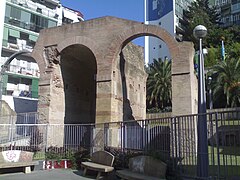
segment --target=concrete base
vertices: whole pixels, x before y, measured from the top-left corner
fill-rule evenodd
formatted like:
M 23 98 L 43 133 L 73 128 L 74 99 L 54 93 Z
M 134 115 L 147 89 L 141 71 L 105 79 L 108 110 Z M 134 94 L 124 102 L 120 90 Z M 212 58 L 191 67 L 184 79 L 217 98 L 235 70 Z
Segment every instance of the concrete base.
M 24 167 L 24 173 L 26 174 L 31 173 L 31 167 L 29 165 L 28 167 Z

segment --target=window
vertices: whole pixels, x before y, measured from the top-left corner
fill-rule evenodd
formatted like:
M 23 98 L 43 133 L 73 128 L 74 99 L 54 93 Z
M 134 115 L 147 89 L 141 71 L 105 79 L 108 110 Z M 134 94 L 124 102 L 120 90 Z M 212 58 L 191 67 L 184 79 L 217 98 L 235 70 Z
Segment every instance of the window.
M 37 8 L 36 12 L 37 10 L 37 12 L 42 13 L 42 9 L 41 8 Z
M 22 11 L 21 14 L 21 21 L 27 23 L 31 22 L 30 21 L 31 14 L 25 11 Z
M 9 31 L 8 28 L 4 27 L 3 41 L 3 45 L 6 46 L 7 46 L 8 40 Z
M 232 9 L 232 13 L 240 12 L 240 3 L 235 3 L 237 4 L 233 4 L 231 8 Z
M 17 38 L 20 38 L 20 32 L 14 29 L 9 29 L 5 27 L 4 28 L 3 44 L 4 46 L 8 46 L 7 45 L 8 42 L 12 44 L 17 44 Z
M 20 32 L 20 39 L 25 40 L 27 41 L 29 38 L 29 34 L 22 32 Z
M 27 46 L 34 47 L 35 46 L 35 42 L 31 40 L 28 40 L 26 44 Z
M 21 18 L 21 10 L 14 7 L 11 7 L 10 17 L 14 18 L 15 19 L 20 20 Z
M 20 32 L 14 29 L 9 29 L 9 36 L 16 37 L 16 38 L 20 38 Z
M 32 14 L 31 17 L 31 30 L 35 31 L 36 32 L 40 32 L 41 29 L 49 27 L 48 26 L 48 19 L 47 19 L 43 17 L 37 16 L 39 15 Z
M 7 5 L 6 4 L 5 22 L 15 26 L 30 30 L 37 32 L 40 32 L 40 30 L 46 28 L 53 27 L 57 25 L 57 20 L 55 21 L 48 19 L 50 18 L 43 17 L 40 15 L 34 14 L 29 12 L 22 9 L 18 9 L 18 8 Z M 40 12 L 42 12 L 42 10 L 43 9 L 39 8 L 35 11 Z
M 30 13 L 23 10 L 17 9 L 19 8 L 12 7 L 8 5 L 6 5 L 5 22 L 15 26 L 20 27 L 26 29 L 30 29 L 29 23 L 30 25 L 30 19 L 31 15 Z
M 55 27 L 57 24 L 57 22 L 50 20 L 48 20 L 48 28 L 53 27 Z
M 38 37 L 33 35 L 30 35 L 29 38 L 29 40 L 36 42 Z
M 6 5 L 5 16 L 9 18 L 10 16 L 11 11 L 11 7 L 8 5 Z
M 9 36 L 8 38 L 8 42 L 12 44 L 17 44 L 17 38 L 15 37 Z
M 68 24 L 73 23 L 73 20 L 69 19 L 65 17 L 64 16 L 62 22 L 63 20 L 63 24 Z

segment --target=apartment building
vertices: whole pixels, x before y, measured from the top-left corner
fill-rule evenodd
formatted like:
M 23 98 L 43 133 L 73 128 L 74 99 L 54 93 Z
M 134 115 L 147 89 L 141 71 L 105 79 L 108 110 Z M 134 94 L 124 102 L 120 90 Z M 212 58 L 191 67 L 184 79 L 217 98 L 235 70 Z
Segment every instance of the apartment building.
M 173 36 L 179 41 L 181 41 L 182 37 L 182 32 L 184 31 L 183 18 L 183 13 L 184 9 L 187 9 L 188 7 L 194 0 L 145 0 L 145 24 L 157 25 L 158 26 L 165 29 Z M 166 58 L 171 59 L 170 53 L 168 48 L 164 42 L 157 38 L 153 37 L 145 37 L 145 65 L 149 64 L 153 62 L 153 59 L 157 59 L 159 58 L 164 59 Z
M 226 27 L 228 27 L 234 25 L 240 25 L 240 0 L 214 0 L 214 4 L 217 8 L 217 9 L 220 14 L 220 18 L 221 26 Z
M 49 28 L 62 25 L 62 24 L 79 22 L 84 20 L 82 14 L 78 11 L 62 6 L 60 0 L 1 0 L 0 5 L 2 15 L 0 18 L 0 37 L 2 40 L 0 44 L 1 52 L 0 67 L 4 64 L 11 55 L 22 50 L 32 51 L 37 40 L 40 30 L 45 28 Z M 27 54 L 20 55 L 12 61 L 5 71 L 1 73 L 2 89 L 2 99 L 6 101 L 14 111 L 16 109 L 16 99 L 27 99 L 37 105 L 38 95 L 39 69 L 36 61 Z M 30 107 L 26 107 L 24 111 L 34 111 L 31 104 Z

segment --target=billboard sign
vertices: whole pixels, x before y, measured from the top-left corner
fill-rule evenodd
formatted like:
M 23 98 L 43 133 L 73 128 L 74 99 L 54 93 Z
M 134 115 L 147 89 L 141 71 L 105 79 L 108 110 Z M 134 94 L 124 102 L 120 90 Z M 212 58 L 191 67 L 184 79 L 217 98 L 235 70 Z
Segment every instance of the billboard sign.
M 161 18 L 170 12 L 173 11 L 173 0 L 147 0 L 147 21 L 152 21 L 157 20 Z

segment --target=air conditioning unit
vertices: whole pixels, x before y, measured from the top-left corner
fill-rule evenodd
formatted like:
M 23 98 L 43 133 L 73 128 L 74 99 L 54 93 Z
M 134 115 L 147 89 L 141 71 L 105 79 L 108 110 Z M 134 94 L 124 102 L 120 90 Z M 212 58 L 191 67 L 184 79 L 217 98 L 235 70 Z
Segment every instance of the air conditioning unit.
M 8 43 L 8 48 L 13 49 L 14 49 L 18 50 L 19 48 L 17 44 Z

